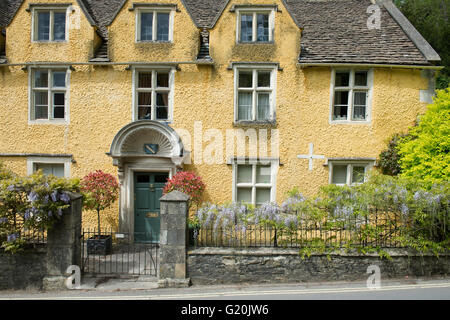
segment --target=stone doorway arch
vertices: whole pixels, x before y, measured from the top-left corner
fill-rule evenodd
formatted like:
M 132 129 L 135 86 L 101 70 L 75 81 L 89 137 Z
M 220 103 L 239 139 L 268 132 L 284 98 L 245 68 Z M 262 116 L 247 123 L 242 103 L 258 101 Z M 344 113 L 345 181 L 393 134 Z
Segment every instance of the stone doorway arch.
M 182 168 L 185 158 L 189 156 L 189 152 L 185 151 L 181 139 L 174 129 L 165 124 L 152 120 L 140 120 L 128 124 L 118 131 L 112 142 L 108 155 L 112 157 L 114 165 L 118 167 L 118 176 L 120 185 L 119 206 L 119 232 L 133 233 L 135 228 L 134 211 L 134 175 L 138 172 L 161 172 L 168 173 L 169 178 Z

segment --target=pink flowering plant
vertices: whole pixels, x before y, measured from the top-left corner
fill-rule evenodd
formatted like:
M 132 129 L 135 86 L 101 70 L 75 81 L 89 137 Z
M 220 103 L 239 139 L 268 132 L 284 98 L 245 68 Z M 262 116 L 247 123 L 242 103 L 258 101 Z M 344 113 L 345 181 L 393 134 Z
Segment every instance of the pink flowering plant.
M 31 242 L 39 234 L 41 235 L 46 231 L 52 228 L 57 221 L 61 218 L 65 209 L 69 207 L 71 199 L 68 192 L 79 192 L 78 179 L 71 179 L 59 178 L 51 175 L 47 176 L 40 171 L 27 177 L 21 177 L 7 170 L 0 165 L 0 247 L 7 251 L 14 253 L 22 249 L 27 243 Z
M 81 190 L 85 196 L 85 200 L 83 204 L 84 208 L 90 210 L 96 210 L 98 221 L 98 232 L 100 233 L 101 229 L 100 212 L 108 208 L 117 200 L 118 196 L 119 185 L 117 179 L 113 176 L 100 170 L 96 170 L 95 172 L 91 172 L 82 179 L 81 184 Z
M 205 190 L 205 185 L 201 178 L 192 172 L 187 171 L 179 172 L 170 179 L 167 182 L 163 190 L 163 193 L 166 194 L 171 192 L 175 190 L 182 192 L 190 196 L 190 203 L 195 203 L 198 207 L 202 202 L 203 194 Z

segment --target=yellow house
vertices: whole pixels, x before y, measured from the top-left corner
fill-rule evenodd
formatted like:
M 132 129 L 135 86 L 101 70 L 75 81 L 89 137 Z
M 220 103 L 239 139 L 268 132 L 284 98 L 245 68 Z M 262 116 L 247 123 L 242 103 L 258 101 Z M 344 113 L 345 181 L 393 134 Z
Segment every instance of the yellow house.
M 3 0 L 0 5 L 0 159 L 18 174 L 29 174 L 39 169 L 56 175 L 80 178 L 92 171 L 101 169 L 118 177 L 120 184 L 120 198 L 116 207 L 109 211 L 109 223 L 128 233 L 158 227 L 159 196 L 166 179 L 182 169 L 196 172 L 206 184 L 205 200 L 213 202 L 242 201 L 258 204 L 268 201 L 283 202 L 287 191 L 296 186 L 306 195 L 315 194 L 321 185 L 361 183 L 392 134 L 406 130 L 424 110 L 432 95 L 439 56 L 390 1 L 377 3 L 366 0 L 138 0 Z M 95 226 L 96 215 L 84 213 L 85 226 Z

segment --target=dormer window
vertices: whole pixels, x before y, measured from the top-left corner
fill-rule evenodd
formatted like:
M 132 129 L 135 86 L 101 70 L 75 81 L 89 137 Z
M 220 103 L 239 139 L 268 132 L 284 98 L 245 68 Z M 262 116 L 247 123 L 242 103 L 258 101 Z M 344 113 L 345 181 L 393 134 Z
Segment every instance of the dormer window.
M 164 9 L 166 8 L 143 8 L 138 10 L 137 9 L 136 22 L 136 41 L 141 42 L 172 42 L 173 38 L 173 10 L 170 8 Z
M 236 9 L 237 13 L 237 43 L 268 43 L 273 41 L 274 19 L 274 9 L 242 8 L 240 9 Z
M 33 17 L 34 17 L 34 25 L 33 40 L 36 41 L 55 42 L 66 41 L 67 37 L 66 26 L 67 26 L 66 19 L 66 10 L 62 9 L 35 9 Z

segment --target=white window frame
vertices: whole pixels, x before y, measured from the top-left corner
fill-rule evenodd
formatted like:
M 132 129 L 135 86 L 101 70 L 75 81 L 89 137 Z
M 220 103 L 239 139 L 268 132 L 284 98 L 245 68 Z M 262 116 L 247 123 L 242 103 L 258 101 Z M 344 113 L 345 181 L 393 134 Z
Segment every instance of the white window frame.
M 279 160 L 269 160 L 261 159 L 259 160 L 233 160 L 232 167 L 233 176 L 232 179 L 232 201 L 237 203 L 237 198 L 238 188 L 252 188 L 252 199 L 251 204 L 256 205 L 256 188 L 265 189 L 270 189 L 270 202 L 276 202 L 276 184 L 277 176 L 279 165 Z M 252 165 L 252 183 L 237 183 L 238 175 L 238 165 Z M 271 183 L 256 183 L 256 166 L 270 166 L 271 174 Z
M 152 68 L 132 67 L 132 71 L 132 117 L 133 121 L 138 121 L 139 110 L 138 99 L 139 97 L 138 92 L 152 92 L 152 99 L 151 120 L 169 123 L 173 121 L 173 112 L 175 84 L 175 76 L 176 68 L 172 66 L 162 66 L 158 67 Z M 168 92 L 168 119 L 156 119 L 156 93 L 161 91 Z M 141 72 L 145 73 L 152 72 L 152 88 L 144 89 L 138 89 L 138 77 Z M 156 84 L 157 79 L 155 75 L 159 71 L 169 72 L 169 87 L 166 91 L 164 88 L 160 89 L 157 89 Z
M 156 43 L 169 43 L 173 42 L 174 17 L 175 9 L 172 7 L 147 7 L 143 8 L 138 8 L 134 11 L 136 12 L 135 19 L 135 43 L 146 43 L 150 42 L 151 43 L 155 42 Z M 168 40 L 155 40 L 157 35 L 157 17 L 156 19 L 158 13 L 169 13 L 169 29 Z M 152 40 L 141 40 L 141 13 L 152 13 L 153 15 L 152 36 Z
M 272 65 L 233 65 L 234 73 L 234 118 L 236 123 L 243 122 L 271 122 L 275 120 L 276 108 L 276 101 L 277 67 Z M 249 120 L 243 120 L 238 118 L 239 103 L 238 105 L 239 92 L 252 92 L 252 118 Z M 258 93 L 270 93 L 269 110 L 269 119 L 259 120 L 257 118 L 258 111 L 257 106 L 257 97 Z M 271 73 L 270 78 L 270 88 L 257 88 L 257 82 L 258 80 L 257 75 L 258 71 L 268 71 Z M 247 72 L 252 71 L 252 88 L 239 88 L 239 72 L 241 71 Z
M 49 7 L 41 6 L 32 8 L 31 39 L 32 42 L 41 43 L 61 43 L 68 42 L 69 38 L 69 10 L 70 6 L 65 7 Z M 38 18 L 37 16 L 39 12 L 47 12 L 47 10 L 50 14 L 49 28 L 49 32 L 50 40 L 37 40 L 38 30 Z M 65 28 L 65 40 L 54 40 L 54 34 L 53 30 L 54 24 L 53 25 L 54 17 L 54 12 L 64 12 L 66 17 Z
M 71 158 L 69 157 L 28 157 L 27 160 L 27 174 L 30 175 L 34 173 L 36 168 L 36 164 L 64 164 L 64 177 L 66 178 L 70 178 L 71 174 Z
M 70 81 L 71 69 L 67 66 L 44 66 L 42 67 L 28 67 L 28 86 L 29 90 L 28 95 L 28 110 L 29 118 L 28 120 L 29 124 L 39 124 L 43 123 L 50 124 L 68 124 L 70 112 L 69 104 L 70 98 Z M 40 89 L 35 87 L 34 75 L 37 70 L 48 70 L 48 87 L 46 88 L 48 93 L 48 115 L 47 119 L 35 119 L 35 100 L 34 91 L 44 91 L 44 88 Z M 64 118 L 53 118 L 53 94 L 58 92 L 65 92 L 64 111 Z M 53 71 L 66 71 L 65 85 L 66 84 L 65 88 L 59 87 L 53 87 Z
M 361 68 L 332 68 L 330 95 L 330 116 L 329 121 L 333 124 L 367 124 L 371 122 L 372 105 L 373 87 L 373 69 Z M 339 119 L 334 120 L 334 100 L 336 91 L 349 91 L 347 109 L 347 119 L 343 120 Z M 353 109 L 354 95 L 355 91 L 367 91 L 366 102 L 366 119 L 362 120 L 353 119 L 354 107 Z M 335 87 L 336 73 L 340 72 L 350 72 L 349 87 Z M 354 86 L 355 76 L 355 72 L 367 72 L 367 86 Z
M 345 185 L 352 186 L 362 183 L 352 183 L 353 168 L 354 166 L 359 167 L 364 166 L 364 183 L 366 182 L 367 174 L 374 166 L 374 161 L 361 161 L 342 160 L 338 161 L 330 161 L 329 164 L 329 184 L 333 184 L 343 186 Z M 335 165 L 343 166 L 347 166 L 346 181 L 347 182 L 342 184 L 340 183 L 333 183 L 333 169 Z
M 259 9 L 248 7 L 250 8 L 242 8 L 236 9 L 236 13 L 237 18 L 236 25 L 236 43 L 241 44 L 274 43 L 274 36 L 275 14 L 275 9 L 271 8 L 264 9 L 258 8 Z M 268 14 L 269 26 L 269 41 L 257 41 L 257 14 Z M 252 42 L 241 42 L 241 14 L 253 14 L 252 25 Z

